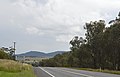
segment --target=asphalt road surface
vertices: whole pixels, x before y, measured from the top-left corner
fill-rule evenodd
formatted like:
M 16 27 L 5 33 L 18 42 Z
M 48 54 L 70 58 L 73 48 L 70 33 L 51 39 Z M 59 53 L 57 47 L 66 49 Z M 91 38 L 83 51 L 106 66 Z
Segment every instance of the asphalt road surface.
M 78 70 L 67 68 L 52 67 L 33 67 L 35 73 L 37 77 L 120 77 L 120 75 L 110 74 L 106 73 L 94 72 L 88 71 Z

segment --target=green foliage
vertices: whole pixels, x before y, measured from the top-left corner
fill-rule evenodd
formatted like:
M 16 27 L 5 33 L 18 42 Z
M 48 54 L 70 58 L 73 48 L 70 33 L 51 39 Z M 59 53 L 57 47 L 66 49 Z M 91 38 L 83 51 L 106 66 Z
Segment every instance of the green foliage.
M 71 48 L 70 46 L 71 51 L 63 54 L 61 55 L 57 55 L 53 58 L 49 59 L 45 61 L 42 62 L 44 62 L 43 65 L 46 64 L 48 65 L 46 66 L 50 66 L 71 67 L 75 67 L 88 68 L 101 69 L 120 70 L 120 12 L 118 16 L 115 20 L 110 21 L 110 27 L 106 27 L 105 21 L 104 20 L 94 21 L 95 22 L 91 21 L 90 23 L 86 23 L 84 27 L 84 28 L 86 31 L 85 36 L 86 36 L 85 40 L 83 37 L 75 36 L 70 42 Z
M 9 55 L 10 59 L 16 60 L 15 59 L 15 49 L 12 47 L 7 48 L 5 47 L 0 48 Z
M 5 52 L 3 51 L 5 50 L 0 49 L 0 59 L 10 59 L 10 56 Z

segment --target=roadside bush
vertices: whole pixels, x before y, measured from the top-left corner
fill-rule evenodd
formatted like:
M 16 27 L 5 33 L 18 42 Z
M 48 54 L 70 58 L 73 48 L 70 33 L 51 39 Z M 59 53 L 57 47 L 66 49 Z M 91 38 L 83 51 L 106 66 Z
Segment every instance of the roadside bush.
M 0 59 L 10 59 L 10 56 L 2 50 L 0 50 Z

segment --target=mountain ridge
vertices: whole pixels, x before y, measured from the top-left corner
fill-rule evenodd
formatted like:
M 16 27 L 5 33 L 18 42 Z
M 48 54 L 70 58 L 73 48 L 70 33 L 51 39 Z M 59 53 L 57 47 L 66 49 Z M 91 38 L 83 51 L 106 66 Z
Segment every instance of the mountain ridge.
M 29 51 L 21 54 L 17 54 L 17 56 L 27 56 L 38 57 L 42 57 L 51 58 L 58 54 L 61 54 L 66 52 L 64 51 L 58 51 L 47 53 L 42 52 L 38 51 Z

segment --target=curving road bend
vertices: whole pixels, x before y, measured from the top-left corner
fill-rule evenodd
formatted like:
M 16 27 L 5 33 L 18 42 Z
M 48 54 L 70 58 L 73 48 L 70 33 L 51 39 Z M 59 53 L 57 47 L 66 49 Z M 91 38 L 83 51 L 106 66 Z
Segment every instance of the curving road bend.
M 120 77 L 120 75 L 110 74 L 106 73 L 94 72 L 88 71 L 78 70 L 67 68 L 53 67 L 33 67 L 35 73 L 37 77 Z

